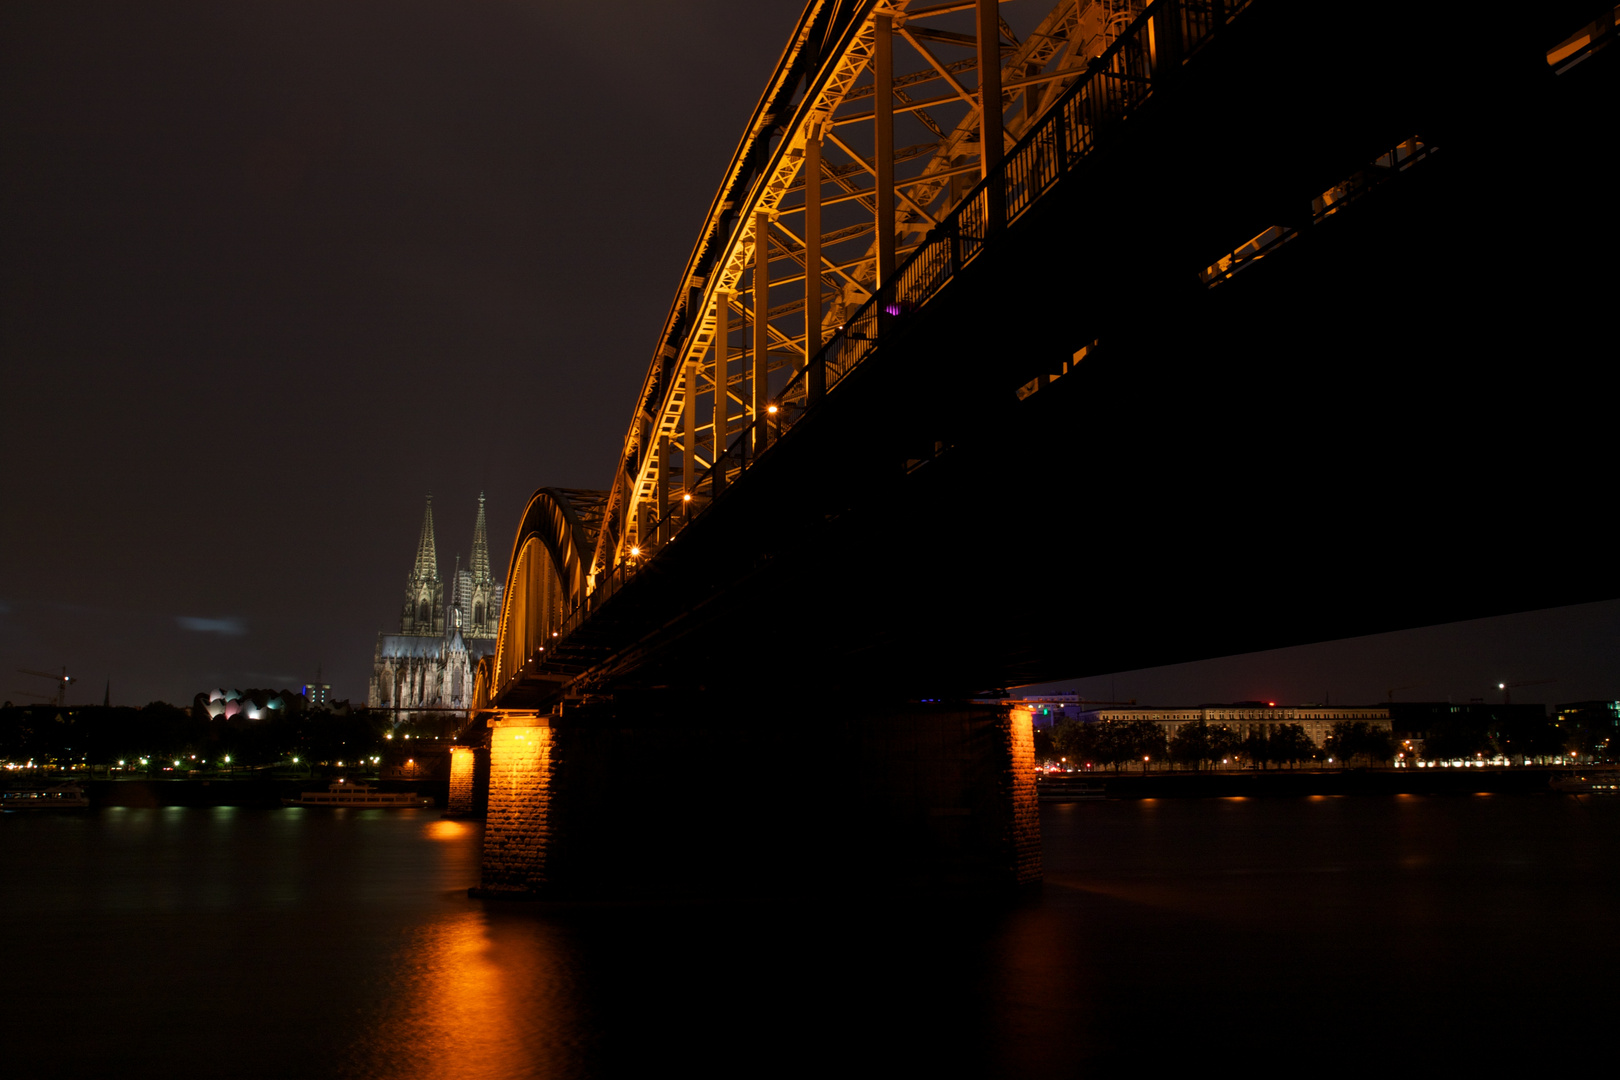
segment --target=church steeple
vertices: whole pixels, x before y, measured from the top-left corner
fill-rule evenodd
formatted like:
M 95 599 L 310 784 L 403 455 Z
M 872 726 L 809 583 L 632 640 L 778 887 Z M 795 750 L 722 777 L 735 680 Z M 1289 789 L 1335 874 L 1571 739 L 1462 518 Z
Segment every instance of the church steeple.
M 406 597 L 402 613 L 401 628 L 403 634 L 425 636 L 442 634 L 444 629 L 443 588 L 437 566 L 435 534 L 430 494 L 427 498 L 423 524 L 414 565 L 407 582 Z
M 490 561 L 489 557 L 484 493 L 480 491 L 469 568 L 472 572 L 475 584 L 490 581 Z
M 426 499 L 426 508 L 416 558 L 413 577 L 438 581 L 435 534 L 433 517 L 432 498 L 430 493 Z
M 480 492 L 468 574 L 470 603 L 466 634 L 476 638 L 497 638 L 499 630 L 499 617 L 501 608 L 502 586 L 491 574 L 484 492 Z

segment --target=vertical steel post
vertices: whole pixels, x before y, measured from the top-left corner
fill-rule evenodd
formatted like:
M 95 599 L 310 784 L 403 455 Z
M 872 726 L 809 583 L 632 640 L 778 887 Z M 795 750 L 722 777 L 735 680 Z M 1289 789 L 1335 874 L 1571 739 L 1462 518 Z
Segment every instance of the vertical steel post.
M 891 14 L 879 14 L 874 17 L 875 34 L 874 55 L 875 170 L 876 174 L 875 203 L 878 262 L 877 284 L 880 290 L 892 287 L 896 260 L 896 224 L 893 157 L 894 96 L 893 87 L 893 22 Z
M 696 444 L 695 418 L 698 375 L 698 363 L 688 360 L 684 365 L 685 391 L 683 405 L 682 478 L 682 488 L 685 495 L 695 494 L 696 462 L 695 456 Z
M 805 194 L 804 230 L 805 234 L 805 359 L 810 368 L 806 373 L 807 397 L 809 404 L 818 401 L 825 395 L 825 365 L 814 361 L 822 345 L 821 208 L 822 169 L 821 164 L 821 124 L 812 122 L 808 130 L 802 174 Z
M 977 56 L 981 120 L 980 136 L 981 158 L 981 179 L 998 178 L 986 187 L 987 211 L 987 231 L 999 228 L 1005 220 L 1004 186 L 999 177 L 1003 161 L 1004 141 L 1003 129 L 999 5 L 998 0 L 975 0 Z
M 634 543 L 632 535 L 633 521 L 630 510 L 631 490 L 631 483 L 622 472 L 617 480 L 620 492 L 618 508 L 619 538 L 620 558 L 621 562 L 627 559 L 629 550 Z
M 1150 26 L 1150 40 L 1155 46 L 1151 76 L 1156 79 L 1165 73 L 1174 74 L 1180 67 L 1182 52 L 1180 4 L 1175 0 L 1162 0 L 1154 26 Z
M 1069 161 L 1068 148 L 1068 127 L 1067 104 L 1060 102 L 1055 108 L 1053 133 L 1054 147 L 1054 161 L 1053 178 L 1061 177 L 1067 170 Z
M 657 531 L 655 535 L 655 545 L 660 546 L 670 539 L 668 525 L 670 457 L 672 441 L 667 433 L 660 429 L 658 437 L 659 467 L 658 484 Z
M 755 226 L 755 254 L 753 276 L 754 304 L 751 394 L 753 427 L 752 450 L 756 456 L 764 447 L 767 440 L 767 429 L 765 424 L 769 384 L 768 371 L 769 333 L 769 234 L 771 215 L 768 211 L 757 211 Z
M 731 291 L 720 288 L 717 292 L 716 307 L 713 422 L 714 438 L 713 496 L 718 496 L 725 486 L 725 467 L 723 459 L 726 451 L 726 429 L 728 406 L 727 393 L 729 357 L 730 303 Z

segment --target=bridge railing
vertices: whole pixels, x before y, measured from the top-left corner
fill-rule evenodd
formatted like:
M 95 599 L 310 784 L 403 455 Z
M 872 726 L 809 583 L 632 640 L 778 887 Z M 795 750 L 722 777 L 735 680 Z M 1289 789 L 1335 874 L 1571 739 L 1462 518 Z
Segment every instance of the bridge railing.
M 924 239 L 899 268 L 892 282 L 878 289 L 788 381 L 775 398 L 774 413 L 749 422 L 712 465 L 698 473 L 687 490 L 716 494 L 760 458 L 761 454 L 876 351 L 884 336 L 925 305 L 992 244 L 997 233 L 1026 214 L 1056 183 L 1091 155 L 1117 126 L 1149 99 L 1157 85 L 1175 72 L 1254 0 L 1153 0 L 1102 54 L 1098 55 L 1006 156 L 999 171 L 981 181 Z M 587 603 L 575 614 L 580 619 L 618 589 L 657 548 L 668 541 L 698 512 L 690 508 L 679 513 L 667 506 L 639 530 L 649 540 L 638 559 L 621 563 L 599 578 Z

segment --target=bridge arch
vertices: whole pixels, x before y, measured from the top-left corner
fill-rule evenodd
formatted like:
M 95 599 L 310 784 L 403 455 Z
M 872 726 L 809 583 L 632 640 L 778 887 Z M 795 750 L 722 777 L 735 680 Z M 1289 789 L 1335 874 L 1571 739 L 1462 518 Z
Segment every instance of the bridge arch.
M 525 509 L 516 533 L 509 562 L 492 669 L 480 673 L 479 704 L 495 705 L 525 667 L 584 601 L 589 561 L 606 499 L 604 492 L 548 487 L 535 491 Z

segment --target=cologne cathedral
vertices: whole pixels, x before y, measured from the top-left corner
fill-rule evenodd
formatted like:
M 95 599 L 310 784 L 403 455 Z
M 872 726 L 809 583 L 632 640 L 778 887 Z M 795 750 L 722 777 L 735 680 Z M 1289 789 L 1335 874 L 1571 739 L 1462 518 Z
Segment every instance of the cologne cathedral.
M 399 634 L 378 633 L 368 699 L 370 707 L 394 710 L 396 721 L 429 718 L 454 719 L 453 713 L 468 714 L 473 691 L 473 672 L 479 660 L 495 651 L 503 587 L 491 574 L 484 497 L 480 492 L 469 563 L 463 569 L 458 555 L 447 589 L 438 569 L 432 501 L 429 495 L 413 568 L 407 578 Z

